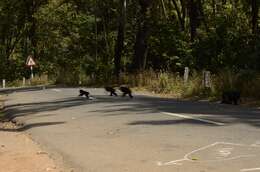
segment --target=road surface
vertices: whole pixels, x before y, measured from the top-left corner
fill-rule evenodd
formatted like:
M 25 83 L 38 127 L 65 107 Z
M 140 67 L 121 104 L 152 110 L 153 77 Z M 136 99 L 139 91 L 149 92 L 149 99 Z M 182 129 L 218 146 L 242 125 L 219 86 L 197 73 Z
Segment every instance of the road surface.
M 101 89 L 87 89 L 93 96 L 92 101 L 78 96 L 78 88 L 51 88 L 42 90 L 28 91 L 23 90 L 9 94 L 6 103 L 6 113 L 11 117 L 26 124 L 18 131 L 30 133 L 31 137 L 55 156 L 60 156 L 66 166 L 74 168 L 76 172 L 188 172 L 235 172 L 260 171 L 260 110 L 256 108 L 247 108 L 231 105 L 226 105 L 215 103 L 203 102 L 181 101 L 173 99 L 160 98 L 138 95 L 134 95 L 133 99 L 126 97 L 111 97 Z

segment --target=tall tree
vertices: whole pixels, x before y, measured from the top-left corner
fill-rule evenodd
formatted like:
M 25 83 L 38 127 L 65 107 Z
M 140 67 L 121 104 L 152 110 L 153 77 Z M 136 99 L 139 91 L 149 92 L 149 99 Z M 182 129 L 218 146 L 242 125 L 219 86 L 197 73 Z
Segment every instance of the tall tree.
M 185 26 L 186 14 L 186 1 L 182 0 L 180 0 L 180 5 L 178 5 L 177 0 L 172 0 L 172 2 L 177 13 L 178 19 L 180 23 L 181 29 L 183 31 L 185 30 Z
M 258 26 L 258 22 L 256 21 L 258 21 L 258 17 L 259 9 L 258 0 L 251 0 L 252 16 L 252 33 L 255 34 L 257 33 Z
M 196 36 L 197 32 L 197 30 L 196 32 L 199 23 L 198 22 L 198 5 L 197 0 L 190 0 L 188 3 L 188 11 L 190 22 L 190 38 L 192 42 L 193 42 Z
M 138 22 L 138 28 L 137 30 L 135 43 L 134 50 L 133 66 L 134 70 L 141 70 L 145 68 L 146 63 L 146 59 L 148 48 L 149 26 L 150 27 L 149 23 L 150 17 L 150 9 L 152 4 L 152 0 L 139 0 L 140 10 L 140 15 L 137 20 Z
M 115 65 L 115 73 L 118 80 L 119 78 L 121 67 L 121 60 L 124 47 L 125 28 L 126 12 L 126 0 L 120 0 L 119 10 L 118 17 L 118 28 L 117 39 L 115 47 L 115 57 L 114 61 Z

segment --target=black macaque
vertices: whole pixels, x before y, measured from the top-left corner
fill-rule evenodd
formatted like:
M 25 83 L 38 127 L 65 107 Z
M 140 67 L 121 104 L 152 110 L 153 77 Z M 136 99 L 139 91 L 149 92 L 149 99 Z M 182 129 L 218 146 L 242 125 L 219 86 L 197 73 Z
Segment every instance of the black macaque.
M 117 96 L 116 90 L 112 87 L 108 86 L 104 88 L 106 89 L 105 90 L 108 92 L 110 92 L 110 96 L 114 96 L 112 95 Z
M 130 88 L 121 86 L 119 89 L 120 89 L 120 91 L 124 94 L 121 96 L 125 97 L 123 96 L 129 95 L 130 98 L 133 98 L 131 89 Z
M 84 96 L 89 99 L 89 97 L 90 93 L 86 91 L 82 90 L 79 90 L 79 94 L 80 92 L 79 96 Z
M 241 101 L 240 98 L 240 92 L 238 91 L 225 91 L 225 93 L 224 91 L 222 95 L 222 99 L 221 103 L 230 104 L 239 105 L 237 104 Z

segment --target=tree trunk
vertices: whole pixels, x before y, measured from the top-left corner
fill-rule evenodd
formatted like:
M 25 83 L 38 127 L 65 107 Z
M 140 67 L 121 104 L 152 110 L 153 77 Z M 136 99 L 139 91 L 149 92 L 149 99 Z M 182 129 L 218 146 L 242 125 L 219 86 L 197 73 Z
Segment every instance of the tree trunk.
M 31 52 L 33 56 L 37 56 L 37 50 L 36 52 L 37 46 L 37 42 L 35 34 L 36 34 L 36 20 L 34 16 L 34 12 L 35 13 L 37 8 L 36 1 L 32 0 L 33 1 L 28 1 L 26 5 L 27 7 L 27 11 L 28 23 L 32 24 L 31 25 L 28 31 L 29 46 L 30 52 L 27 52 L 31 54 Z
M 190 22 L 190 37 L 192 42 L 193 42 L 195 38 L 197 33 L 196 31 L 198 23 L 198 12 L 196 0 L 190 0 L 188 6 Z
M 148 52 L 148 43 L 147 43 L 149 35 L 149 22 L 150 12 L 151 0 L 139 0 L 140 5 L 141 7 L 140 16 L 138 20 L 138 29 L 136 35 L 135 48 L 134 46 L 135 51 L 133 61 L 133 68 L 135 71 L 139 71 L 145 69 L 147 50 Z
M 161 3 L 163 11 L 164 16 L 167 21 L 168 17 L 166 9 L 164 0 L 161 0 Z
M 210 31 L 209 32 L 209 27 L 208 27 L 204 12 L 203 7 L 202 1 L 201 0 L 197 0 L 198 4 L 199 19 L 198 23 L 199 21 L 199 24 L 202 24 L 200 22 L 204 22 L 203 23 L 207 32 L 209 33 Z
M 186 3 L 187 5 L 186 1 L 182 0 L 179 1 L 181 1 L 182 13 L 182 20 L 183 32 L 185 30 L 185 26 L 186 14 Z
M 186 15 L 185 4 L 183 0 L 181 0 L 181 9 L 179 8 L 177 3 L 176 0 L 172 0 L 172 2 L 174 6 L 177 13 L 181 28 L 182 31 L 186 30 L 185 29 L 185 19 Z
M 258 25 L 258 21 L 257 23 L 258 18 L 259 6 L 258 8 L 257 0 L 251 0 L 252 2 L 251 1 L 252 5 L 251 3 L 252 9 L 252 33 L 255 34 L 257 33 Z
M 114 61 L 115 67 L 115 73 L 118 81 L 121 69 L 121 60 L 124 47 L 125 28 L 126 8 L 126 0 L 120 0 L 120 12 L 118 18 L 118 30 L 117 41 L 115 47 L 115 57 Z

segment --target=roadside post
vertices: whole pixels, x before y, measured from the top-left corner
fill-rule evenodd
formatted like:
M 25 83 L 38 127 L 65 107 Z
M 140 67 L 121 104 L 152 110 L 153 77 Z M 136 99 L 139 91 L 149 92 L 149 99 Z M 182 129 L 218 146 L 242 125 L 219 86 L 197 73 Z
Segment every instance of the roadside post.
M 211 88 L 211 75 L 210 71 L 203 71 L 203 86 L 206 88 Z
M 186 84 L 188 82 L 189 74 L 189 68 L 187 67 L 185 67 L 184 74 L 184 83 Z
M 34 78 L 33 67 L 34 66 L 37 64 L 35 62 L 32 55 L 29 55 L 27 59 L 26 64 L 29 68 L 30 66 L 31 74 L 31 79 L 33 79 Z
M 26 80 L 24 76 L 23 78 L 23 86 L 24 88 L 26 84 Z
M 4 78 L 2 81 L 2 88 L 5 88 L 6 86 L 6 80 Z

